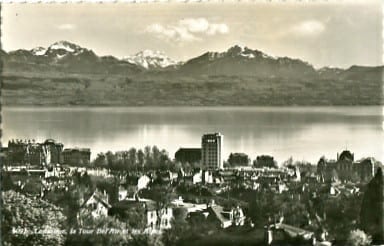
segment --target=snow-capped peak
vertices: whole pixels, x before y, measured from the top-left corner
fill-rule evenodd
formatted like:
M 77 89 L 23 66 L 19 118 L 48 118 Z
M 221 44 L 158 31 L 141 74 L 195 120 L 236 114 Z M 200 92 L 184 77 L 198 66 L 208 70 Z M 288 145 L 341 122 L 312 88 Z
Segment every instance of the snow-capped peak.
M 226 53 L 226 54 L 234 57 L 237 56 L 245 57 L 251 59 L 258 57 L 269 59 L 276 59 L 275 57 L 271 56 L 268 55 L 258 50 L 253 50 L 248 48 L 248 47 L 241 45 L 235 45 L 227 50 Z
M 208 52 L 207 55 L 208 53 L 208 58 L 210 61 L 220 58 L 224 57 L 226 53 L 225 52 L 219 53 L 221 52 Z
M 154 57 L 165 56 L 165 54 L 163 52 L 150 50 L 147 49 L 137 53 L 136 56 L 150 57 Z
M 40 56 L 44 55 L 46 53 L 47 49 L 43 47 L 35 47 L 37 48 L 33 48 L 31 51 L 33 55 Z
M 67 56 L 68 54 L 75 55 L 75 56 L 80 54 L 87 50 L 75 44 L 71 43 L 67 41 L 58 41 L 60 42 L 56 42 L 49 46 L 45 54 L 50 56 L 54 56 L 57 59 L 62 59 L 62 58 Z
M 78 52 L 83 49 L 81 47 L 75 44 L 71 43 L 67 41 L 58 41 L 60 42 L 56 42 L 50 46 L 49 47 L 48 49 L 53 50 L 64 50 L 71 53 Z
M 231 47 L 230 47 L 227 52 L 242 53 L 248 49 L 246 46 L 242 45 L 235 45 Z
M 170 66 L 176 65 L 179 63 L 165 55 L 166 54 L 160 51 L 155 51 L 146 49 L 137 53 L 136 54 L 131 56 L 123 57 L 123 60 L 127 61 L 131 63 L 135 64 L 147 69 L 152 68 L 164 68 Z
M 248 48 L 248 47 L 241 45 L 234 45 L 227 50 L 223 52 L 207 52 L 208 58 L 208 59 L 212 61 L 213 60 L 225 57 L 231 57 L 235 58 L 236 57 L 240 57 L 250 59 L 251 59 L 261 58 L 274 60 L 279 59 L 273 56 L 270 56 L 258 50 L 253 50 Z

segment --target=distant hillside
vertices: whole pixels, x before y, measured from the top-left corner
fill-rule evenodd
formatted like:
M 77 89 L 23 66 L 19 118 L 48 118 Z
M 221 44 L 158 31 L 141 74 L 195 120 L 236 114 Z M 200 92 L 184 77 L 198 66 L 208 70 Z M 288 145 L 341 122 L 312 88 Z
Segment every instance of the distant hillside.
M 311 76 L 315 78 L 317 74 L 314 68 L 309 64 L 300 60 L 286 57 L 275 58 L 267 55 L 260 51 L 248 49 L 247 47 L 234 46 L 222 53 L 208 52 L 199 57 L 187 61 L 180 69 L 180 73 L 195 74 L 221 75 L 254 76 L 260 78 L 274 78 L 278 77 L 291 78 L 301 78 Z
M 74 105 L 118 105 L 125 106 L 148 105 L 197 105 L 201 106 L 240 105 L 378 105 L 383 104 L 382 76 L 384 67 L 373 67 L 353 66 L 347 69 L 325 67 L 317 70 L 307 62 L 287 57 L 272 57 L 260 51 L 238 46 L 231 47 L 225 52 L 208 52 L 182 63 L 174 61 L 161 52 L 144 51 L 132 56 L 121 59 L 111 56 L 99 56 L 91 50 L 66 41 L 59 41 L 46 48 L 38 47 L 31 50 L 19 50 L 8 52 L 0 51 L 0 57 L 4 65 L 2 74 L 3 82 L 2 93 L 3 105 L 49 105 L 53 106 Z
M 44 76 L 45 73 L 54 73 L 58 72 L 67 73 L 90 74 L 104 74 L 119 73 L 125 75 L 135 74 L 141 71 L 142 69 L 136 65 L 110 56 L 98 57 L 92 50 L 86 49 L 72 43 L 64 41 L 60 41 L 53 44 L 47 48 L 39 47 L 29 50 L 21 50 L 12 51 L 7 54 L 3 55 L 4 63 L 4 72 L 18 74 L 20 71 L 25 72 L 38 73 Z

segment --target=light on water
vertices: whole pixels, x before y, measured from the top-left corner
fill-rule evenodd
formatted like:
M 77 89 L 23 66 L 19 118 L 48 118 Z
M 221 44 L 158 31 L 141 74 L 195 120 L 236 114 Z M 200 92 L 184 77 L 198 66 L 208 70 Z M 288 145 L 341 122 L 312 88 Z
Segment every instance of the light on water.
M 323 155 L 329 158 L 336 158 L 336 154 L 346 148 L 354 152 L 357 159 L 370 156 L 382 161 L 384 160 L 384 148 L 383 144 L 384 134 L 384 125 L 381 108 L 377 106 L 367 107 L 210 107 L 168 107 L 85 108 L 3 108 L 3 142 L 5 146 L 9 139 L 34 139 L 41 141 L 47 138 L 52 138 L 63 143 L 67 147 L 91 147 L 93 159 L 99 152 L 126 150 L 132 147 L 141 148 L 147 145 L 155 145 L 168 151 L 172 157 L 177 149 L 181 147 L 200 147 L 202 134 L 212 132 L 221 132 L 224 136 L 224 154 L 226 159 L 230 152 L 246 152 L 253 160 L 257 155 L 266 154 L 273 155 L 279 163 L 292 156 L 296 160 L 307 160 L 315 163 Z

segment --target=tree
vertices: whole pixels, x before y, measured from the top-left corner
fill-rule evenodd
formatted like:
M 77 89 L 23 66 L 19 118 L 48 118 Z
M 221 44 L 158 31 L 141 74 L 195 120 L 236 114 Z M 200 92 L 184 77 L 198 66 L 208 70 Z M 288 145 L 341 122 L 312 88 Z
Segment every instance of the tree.
M 347 196 L 339 195 L 338 197 L 328 198 L 323 198 L 324 206 L 324 211 L 326 215 L 326 219 L 324 225 L 328 229 L 329 235 L 332 238 L 342 241 L 346 240 L 349 232 L 357 227 L 357 223 L 358 219 L 360 206 L 355 205 L 361 203 L 361 196 L 356 195 L 354 196 Z
M 189 162 L 185 162 L 184 164 L 183 162 L 183 168 L 184 172 L 189 173 L 191 172 L 193 168 L 192 167 L 190 163 Z
M 79 218 L 82 222 L 82 226 L 69 235 L 66 242 L 66 245 L 95 245 L 99 246 L 106 245 L 131 245 L 130 242 L 132 233 L 128 225 L 124 223 L 113 217 L 107 216 L 101 216 L 96 218 L 92 216 L 88 213 L 80 213 Z
M 352 172 L 350 176 L 350 181 L 356 183 L 360 182 L 361 180 L 361 178 L 357 172 Z
M 286 167 L 291 168 L 295 165 L 292 164 L 294 164 L 292 155 L 291 157 L 283 162 L 283 166 Z
M 104 168 L 108 167 L 108 164 L 105 154 L 101 153 L 99 153 L 94 161 L 94 165 L 95 167 Z
M 2 172 L 1 175 L 1 190 L 3 191 L 7 191 L 15 188 L 15 187 L 14 183 L 10 174 L 5 172 Z
M 372 236 L 374 241 L 382 244 L 384 241 L 384 176 L 381 168 L 379 168 L 376 173 L 374 178 L 369 182 L 366 188 L 362 202 L 360 214 L 360 218 L 361 228 Z
M 137 152 L 137 159 L 139 167 L 142 169 L 144 168 L 145 159 L 145 155 L 143 151 L 140 148 Z
M 110 151 L 108 151 L 105 155 L 108 167 L 113 170 L 115 169 L 116 159 L 114 154 Z
M 347 241 L 347 245 L 354 246 L 367 246 L 371 245 L 372 239 L 372 237 L 371 236 L 366 234 L 364 231 L 357 229 L 352 231 L 351 231 L 348 237 Z
M 169 156 L 168 157 L 168 152 L 166 150 L 162 150 L 160 153 L 159 162 L 160 169 L 166 171 L 164 170 L 169 170 L 171 164 L 170 161 L 171 163 Z
M 171 224 L 172 224 L 171 228 L 164 231 L 162 240 L 164 244 L 165 245 L 170 245 L 168 246 L 176 245 L 174 246 L 179 245 L 183 238 L 186 238 L 189 233 L 191 228 L 185 220 L 184 218 L 177 217 L 172 220 Z
M 250 161 L 250 160 L 246 154 L 242 153 L 232 153 L 229 155 L 228 162 L 230 166 L 247 166 Z
M 152 164 L 153 160 L 152 162 L 151 147 L 149 146 L 145 146 L 144 151 L 144 162 L 146 167 L 148 168 L 148 167 L 152 166 Z
M 262 156 L 257 156 L 256 160 L 254 162 L 254 166 L 260 168 L 265 167 L 274 168 L 278 168 L 278 167 L 277 163 L 272 156 L 264 155 L 260 155 Z
M 152 148 L 152 160 L 153 164 L 152 162 L 154 168 L 159 166 L 160 162 L 161 153 L 159 149 L 155 144 Z
M 65 231 L 64 229 L 65 217 L 62 212 L 61 209 L 41 199 L 31 199 L 21 194 L 14 191 L 9 191 L 2 193 L 2 204 L 1 208 L 2 220 L 2 239 L 3 245 L 63 245 L 65 238 Z
M 129 164 L 131 168 L 135 167 L 137 162 L 137 152 L 135 148 L 131 148 L 128 152 Z
M 338 172 L 334 169 L 332 169 L 331 174 L 331 180 L 334 181 L 339 181 L 339 177 Z
M 181 162 L 177 161 L 169 161 L 169 170 L 173 172 L 179 172 L 181 170 L 182 166 Z
M 128 165 L 130 165 L 131 164 L 129 158 L 129 152 L 127 151 L 121 151 L 120 153 L 119 151 L 120 157 L 121 158 L 117 158 L 121 163 L 123 165 L 123 169 L 126 169 Z M 115 155 L 117 154 L 116 152 Z
M 130 240 L 128 245 L 137 246 L 164 246 L 164 245 L 161 239 L 162 237 L 162 236 L 158 234 L 141 233 L 139 234 L 132 234 L 132 239 Z

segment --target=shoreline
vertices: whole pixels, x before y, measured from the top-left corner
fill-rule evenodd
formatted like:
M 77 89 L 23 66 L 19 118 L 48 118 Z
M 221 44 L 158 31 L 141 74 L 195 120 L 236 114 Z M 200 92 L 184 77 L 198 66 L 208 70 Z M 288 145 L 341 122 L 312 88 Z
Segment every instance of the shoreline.
M 69 105 L 65 104 L 61 105 L 55 105 L 49 104 L 45 105 L 35 104 L 32 105 L 28 104 L 12 104 L 8 105 L 3 103 L 0 108 L 63 108 L 117 108 L 171 108 L 231 108 L 293 108 L 297 107 L 306 108 L 329 108 L 333 107 L 337 108 L 350 107 L 383 107 L 384 109 L 384 104 L 354 104 L 332 105 L 317 104 L 311 105 L 300 104 L 276 105 L 215 105 L 150 105 L 152 104 L 144 105 L 123 105 L 119 104 L 115 105 L 111 104 L 105 105 L 107 104 L 89 105 L 86 104 L 82 105 Z

